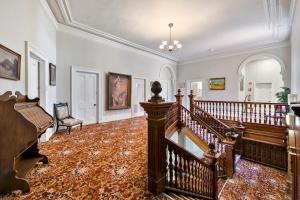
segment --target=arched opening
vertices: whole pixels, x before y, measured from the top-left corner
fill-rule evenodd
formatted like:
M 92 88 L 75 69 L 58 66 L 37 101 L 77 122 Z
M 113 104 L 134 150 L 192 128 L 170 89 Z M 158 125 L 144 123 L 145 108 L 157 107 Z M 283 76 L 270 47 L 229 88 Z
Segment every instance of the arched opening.
M 159 74 L 159 80 L 161 84 L 162 88 L 162 90 L 161 94 L 163 98 L 167 101 L 172 101 L 174 100 L 173 95 L 174 97 L 175 78 L 176 78 L 174 70 L 170 66 L 166 65 L 161 68 Z
M 285 66 L 282 60 L 274 55 L 264 54 L 257 55 L 251 56 L 244 60 L 239 67 L 238 74 L 239 72 L 239 100 L 242 101 L 268 102 L 277 102 L 276 93 L 282 90 L 282 89 L 285 85 Z

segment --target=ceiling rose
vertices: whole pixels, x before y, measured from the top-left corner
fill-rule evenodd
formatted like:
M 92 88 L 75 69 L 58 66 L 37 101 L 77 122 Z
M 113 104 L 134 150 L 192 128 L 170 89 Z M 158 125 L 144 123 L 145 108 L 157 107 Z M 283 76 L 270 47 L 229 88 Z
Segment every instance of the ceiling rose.
M 170 30 L 169 33 L 170 34 L 169 37 L 169 41 L 166 40 L 161 43 L 159 47 L 162 50 L 170 51 L 170 52 L 175 50 L 178 49 L 182 48 L 182 44 L 177 40 L 172 40 L 172 34 L 171 30 L 174 24 L 173 23 L 169 23 L 168 25 Z

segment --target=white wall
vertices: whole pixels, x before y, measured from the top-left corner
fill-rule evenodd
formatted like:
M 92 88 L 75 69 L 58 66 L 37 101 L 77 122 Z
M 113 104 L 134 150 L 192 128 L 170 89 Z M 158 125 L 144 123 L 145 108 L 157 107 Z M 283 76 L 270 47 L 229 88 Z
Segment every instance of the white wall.
M 60 25 L 57 35 L 57 86 L 57 101 L 62 102 L 66 101 L 71 103 L 70 67 L 75 66 L 95 68 L 105 74 L 108 72 L 115 72 L 129 74 L 135 77 L 142 77 L 147 79 L 147 100 L 150 96 L 150 81 L 169 78 L 167 73 L 163 69 L 161 74 L 160 72 L 163 66 L 171 66 L 171 67 L 176 75 L 176 63 L 126 46 L 121 44 L 97 37 L 91 34 L 80 31 L 76 31 L 72 28 Z M 100 90 L 100 97 L 102 97 L 102 121 L 107 121 L 131 117 L 131 110 L 106 111 L 106 81 L 103 80 L 102 88 Z
M 255 84 L 260 83 L 271 83 L 272 85 L 272 98 L 269 100 L 272 102 L 277 102 L 277 97 L 276 99 L 275 93 L 282 91 L 281 86 L 282 88 L 284 84 L 283 82 L 283 78 L 281 74 L 281 67 L 279 62 L 274 59 L 268 59 L 264 60 L 259 60 L 253 61 L 249 63 L 245 66 L 245 87 L 244 91 L 248 94 L 247 89 L 247 85 L 250 81 L 254 83 L 254 99 L 252 96 L 252 101 L 259 101 L 256 98 Z M 239 100 L 244 100 L 245 96 L 244 94 L 244 96 Z
M 25 95 L 25 86 L 26 80 L 25 71 L 25 41 L 27 41 L 41 52 L 45 56 L 46 56 L 49 62 L 56 63 L 56 28 L 50 19 L 42 5 L 40 0 L 28 0 L 24 1 L 16 0 L 1 0 L 0 13 L 0 43 L 18 53 L 21 54 L 21 67 L 20 80 L 18 81 L 8 80 L 0 78 L 0 95 L 9 90 L 13 92 L 19 91 Z M 56 88 L 52 86 L 48 86 L 46 91 L 47 101 L 46 110 L 52 114 L 53 104 L 56 100 Z M 48 74 L 48 65 L 46 71 Z
M 239 78 L 238 71 L 240 64 L 250 56 L 263 53 L 267 54 L 271 54 L 276 56 L 282 59 L 286 66 L 286 78 L 287 82 L 286 86 L 290 87 L 290 46 L 286 45 L 282 45 L 281 47 L 268 48 L 250 52 L 240 53 L 233 55 L 229 55 L 209 57 L 201 60 L 182 63 L 179 63 L 177 70 L 177 82 L 179 87 L 182 87 L 187 80 L 199 80 L 203 79 L 204 81 L 203 90 L 204 88 L 204 99 L 217 100 L 238 100 L 239 88 Z M 208 82 L 209 78 L 218 78 L 221 77 L 226 77 L 226 90 L 214 91 L 208 89 Z
M 291 52 L 292 58 L 291 56 L 292 62 L 292 78 L 291 76 L 292 85 L 291 90 L 292 88 L 292 93 L 297 94 L 298 94 L 298 100 L 300 97 L 300 2 L 298 1 L 296 1 L 296 8 L 295 12 L 294 17 L 292 28 L 291 41 Z

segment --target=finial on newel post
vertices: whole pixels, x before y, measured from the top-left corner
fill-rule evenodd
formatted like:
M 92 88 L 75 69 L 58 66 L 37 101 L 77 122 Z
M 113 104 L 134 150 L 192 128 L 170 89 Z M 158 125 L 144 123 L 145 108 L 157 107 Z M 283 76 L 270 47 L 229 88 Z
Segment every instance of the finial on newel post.
M 194 96 L 196 95 L 193 94 L 193 90 L 190 90 L 190 95 L 188 95 L 188 96 L 190 100 L 189 105 L 190 103 L 190 112 L 194 112 Z

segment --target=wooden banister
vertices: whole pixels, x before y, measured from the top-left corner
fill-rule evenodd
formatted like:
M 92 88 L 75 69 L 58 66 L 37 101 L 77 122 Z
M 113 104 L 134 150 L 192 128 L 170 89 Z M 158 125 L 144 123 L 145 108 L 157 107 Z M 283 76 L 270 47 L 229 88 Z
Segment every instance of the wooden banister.
M 181 147 L 166 138 L 165 141 L 166 144 L 167 160 L 166 189 L 169 190 L 179 192 L 193 196 L 203 199 L 216 199 L 217 191 L 217 185 L 214 178 L 217 174 L 215 166 L 215 161 L 208 163 L 205 162 Z
M 194 100 L 194 108 L 197 104 L 197 106 L 219 119 L 226 120 L 247 122 L 251 123 L 264 124 L 279 126 L 286 126 L 285 121 L 285 115 L 288 111 L 289 107 L 287 103 L 280 103 L 258 102 L 252 102 L 230 101 L 223 101 L 201 100 Z

